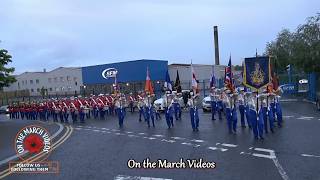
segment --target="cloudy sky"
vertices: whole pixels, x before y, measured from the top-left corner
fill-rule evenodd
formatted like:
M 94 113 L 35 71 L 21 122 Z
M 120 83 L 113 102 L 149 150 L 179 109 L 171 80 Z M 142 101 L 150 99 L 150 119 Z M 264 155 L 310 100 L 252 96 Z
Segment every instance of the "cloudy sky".
M 264 53 L 266 42 L 273 40 L 281 29 L 286 28 L 293 30 L 300 24 L 305 22 L 306 17 L 312 16 L 319 12 L 320 0 L 267 0 L 263 1 L 251 0 L 122 0 L 1 0 L 0 13 L 0 48 L 8 49 L 13 56 L 12 66 L 16 67 L 16 73 L 21 73 L 25 71 L 38 71 L 45 68 L 49 70 L 62 66 L 83 66 L 138 59 L 160 59 L 167 60 L 171 63 L 189 63 L 191 59 L 196 63 L 212 64 L 214 60 L 213 33 L 213 26 L 218 24 L 219 30 L 220 60 L 222 64 L 226 64 L 231 52 L 233 64 L 240 64 L 242 58 L 254 55 L 256 47 L 259 53 Z

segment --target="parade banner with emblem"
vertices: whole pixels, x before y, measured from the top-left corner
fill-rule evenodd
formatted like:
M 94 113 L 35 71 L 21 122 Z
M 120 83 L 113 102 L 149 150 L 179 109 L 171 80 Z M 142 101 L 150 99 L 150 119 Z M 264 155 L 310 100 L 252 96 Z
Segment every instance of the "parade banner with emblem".
M 245 58 L 244 63 L 243 81 L 244 85 L 253 89 L 257 90 L 268 85 L 269 81 L 270 83 L 271 75 L 270 60 L 268 56 L 265 56 L 261 57 L 257 57 Z

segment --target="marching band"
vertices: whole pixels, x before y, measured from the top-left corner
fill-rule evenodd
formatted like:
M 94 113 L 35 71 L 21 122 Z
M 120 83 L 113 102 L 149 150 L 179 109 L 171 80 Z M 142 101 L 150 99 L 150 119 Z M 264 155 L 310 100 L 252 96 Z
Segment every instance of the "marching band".
M 140 123 L 143 118 L 149 128 L 151 126 L 156 127 L 156 120 L 161 120 L 160 111 L 162 105 L 168 129 L 174 128 L 174 118 L 181 121 L 181 105 L 179 100 L 183 94 L 170 91 L 166 91 L 162 99 L 162 104 L 155 104 L 155 95 L 148 92 L 139 92 L 135 97 L 132 92 L 126 96 L 124 93 L 112 94 L 101 94 L 97 96 L 93 95 L 89 97 L 80 97 L 82 96 L 60 99 L 49 99 L 36 102 L 26 103 L 22 102 L 9 105 L 9 117 L 12 119 L 42 120 L 47 122 L 50 118 L 57 123 L 59 118 L 61 123 L 69 123 L 69 116 L 73 123 L 77 123 L 78 118 L 80 123 L 85 123 L 85 120 L 90 118 L 106 120 L 108 115 L 117 115 L 119 122 L 119 128 L 123 127 L 125 116 L 126 118 L 126 110 L 128 107 L 133 114 L 136 106 L 138 109 Z M 238 111 L 242 128 L 248 127 L 252 130 L 253 134 L 256 139 L 264 139 L 263 133 L 274 132 L 274 123 L 277 122 L 278 127 L 282 127 L 282 112 L 279 100 L 279 90 L 273 90 L 271 83 L 267 88 L 261 90 L 261 92 L 255 92 L 245 91 L 246 88 L 242 87 L 232 90 L 226 87 L 220 89 L 213 87 L 210 89 L 211 111 L 212 115 L 210 119 L 215 120 L 215 114 L 218 113 L 219 120 L 222 120 L 222 115 L 225 114 L 229 132 L 236 135 L 237 131 Z M 200 95 L 191 89 L 187 104 L 190 114 L 191 126 L 193 131 L 199 131 L 199 121 Z

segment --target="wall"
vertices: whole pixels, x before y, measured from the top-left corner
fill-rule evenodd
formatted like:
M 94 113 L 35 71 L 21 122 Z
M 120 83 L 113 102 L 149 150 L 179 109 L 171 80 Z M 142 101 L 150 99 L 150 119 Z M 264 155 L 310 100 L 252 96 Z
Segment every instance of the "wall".
M 163 80 L 165 77 L 165 73 L 167 69 L 168 62 L 161 60 L 134 60 L 136 61 L 131 61 L 115 63 L 107 64 L 92 66 L 82 67 L 82 72 L 83 82 L 85 85 L 104 84 L 111 84 L 114 82 L 114 78 L 105 79 L 102 77 L 102 73 L 105 69 L 112 68 L 116 68 L 118 71 L 117 77 L 117 81 L 123 83 L 130 82 L 134 82 L 145 81 L 146 77 L 147 66 L 149 68 L 150 76 L 152 81 Z
M 42 87 L 48 91 L 46 92 L 50 95 L 71 94 L 75 94 L 75 91 L 80 92 L 80 86 L 83 86 L 82 79 L 81 68 L 67 68 L 61 67 L 48 72 L 26 72 L 16 76 L 17 81 L 3 90 L 6 91 L 29 90 L 31 96 L 40 96 Z

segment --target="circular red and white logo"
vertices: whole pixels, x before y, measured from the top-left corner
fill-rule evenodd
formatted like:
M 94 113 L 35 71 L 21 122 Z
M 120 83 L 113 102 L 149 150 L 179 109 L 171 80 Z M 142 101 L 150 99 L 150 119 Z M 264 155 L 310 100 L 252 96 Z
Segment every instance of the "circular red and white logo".
M 33 155 L 44 154 L 44 158 L 45 160 L 48 156 L 51 150 L 51 136 L 49 132 L 44 128 L 40 126 L 36 125 L 31 125 L 23 128 L 17 133 L 14 144 L 15 148 L 15 150 L 20 159 L 24 160 L 28 158 Z

